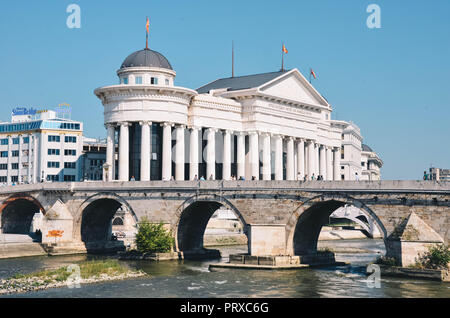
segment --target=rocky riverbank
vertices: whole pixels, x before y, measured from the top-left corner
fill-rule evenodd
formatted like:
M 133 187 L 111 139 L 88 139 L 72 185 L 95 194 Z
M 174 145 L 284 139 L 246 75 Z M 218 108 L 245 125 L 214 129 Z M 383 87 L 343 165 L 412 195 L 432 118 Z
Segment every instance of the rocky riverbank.
M 76 288 L 83 284 L 87 284 L 131 278 L 146 276 L 144 272 L 131 270 L 118 263 L 117 260 L 109 260 L 105 261 L 94 261 L 81 263 L 63 267 L 24 275 L 18 274 L 10 278 L 0 280 L 0 295 L 21 293 L 46 289 L 66 287 L 71 288 Z

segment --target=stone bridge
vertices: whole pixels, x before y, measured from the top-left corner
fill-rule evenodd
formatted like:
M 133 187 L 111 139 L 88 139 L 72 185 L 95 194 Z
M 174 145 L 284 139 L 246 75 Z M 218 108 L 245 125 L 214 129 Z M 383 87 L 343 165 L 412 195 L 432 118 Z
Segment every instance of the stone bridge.
M 322 225 L 327 224 L 329 215 L 338 208 L 347 204 L 356 206 L 377 226 L 384 239 L 388 256 L 395 257 L 401 266 L 414 262 L 414 258 L 431 244 L 449 242 L 450 184 L 430 181 L 316 181 L 299 182 L 295 181 L 174 181 L 116 182 L 45 183 L 0 188 L 0 226 L 3 233 L 28 233 L 34 213 L 41 211 L 44 216 L 41 225 L 43 243 L 55 242 L 59 245 L 75 244 L 84 245 L 89 251 L 89 245 L 108 241 L 110 236 L 111 219 L 119 207 L 130 213 L 136 223 L 145 218 L 152 222 L 163 222 L 175 238 L 174 250 L 184 252 L 202 249 L 204 231 L 211 216 L 221 206 L 231 209 L 243 223 L 248 240 L 249 254 L 254 255 L 305 255 L 316 252 L 318 238 Z M 62 237 L 57 239 L 46 236 L 52 230 L 63 230 Z

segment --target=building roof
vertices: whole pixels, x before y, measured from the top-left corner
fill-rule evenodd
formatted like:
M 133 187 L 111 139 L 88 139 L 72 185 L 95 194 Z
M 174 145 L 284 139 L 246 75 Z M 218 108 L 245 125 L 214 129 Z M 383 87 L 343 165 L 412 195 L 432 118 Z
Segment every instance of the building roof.
M 120 68 L 123 69 L 129 67 L 155 67 L 168 69 L 172 70 L 172 67 L 169 61 L 161 53 L 146 48 L 142 50 L 137 51 L 131 54 L 125 59 Z
M 233 77 L 218 79 L 195 90 L 200 94 L 207 93 L 211 90 L 220 89 L 227 89 L 227 91 L 232 91 L 252 88 L 260 86 L 274 79 L 287 72 L 286 70 L 282 71 L 266 73 L 250 75 L 245 76 Z
M 373 152 L 373 151 L 368 145 L 364 144 L 362 144 L 362 151 L 369 152 Z

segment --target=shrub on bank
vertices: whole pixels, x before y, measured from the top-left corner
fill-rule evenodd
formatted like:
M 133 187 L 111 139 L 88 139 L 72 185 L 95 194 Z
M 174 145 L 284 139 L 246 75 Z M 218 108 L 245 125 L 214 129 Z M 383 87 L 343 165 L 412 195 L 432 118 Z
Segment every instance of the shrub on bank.
M 450 249 L 449 245 L 441 244 L 437 244 L 428 248 L 430 249 L 418 258 L 415 267 L 427 269 L 448 269 L 450 262 Z
M 138 231 L 136 235 L 135 240 L 136 246 L 138 251 L 142 253 L 153 253 L 158 252 L 163 253 L 168 252 L 171 250 L 174 243 L 174 240 L 170 232 L 165 229 L 162 222 L 158 224 L 151 223 L 145 219 L 138 224 Z

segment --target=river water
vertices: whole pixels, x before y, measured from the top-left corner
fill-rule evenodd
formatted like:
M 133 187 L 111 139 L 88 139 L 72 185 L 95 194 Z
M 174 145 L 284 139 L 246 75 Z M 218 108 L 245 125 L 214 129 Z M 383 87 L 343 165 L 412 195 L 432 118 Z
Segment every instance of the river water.
M 206 261 L 165 261 L 159 262 L 137 261 L 126 261 L 127 266 L 145 271 L 150 276 L 120 281 L 83 285 L 79 288 L 65 288 L 51 289 L 15 295 L 9 295 L 4 297 L 172 297 L 234 297 L 238 298 L 249 297 L 414 297 L 450 297 L 450 284 L 423 280 L 382 277 L 379 289 L 369 283 L 365 274 L 367 264 L 376 259 L 377 255 L 384 252 L 384 243 L 379 240 L 344 240 L 346 241 L 320 242 L 319 247 L 328 246 L 342 251 L 342 247 L 364 249 L 366 253 L 336 253 L 336 260 L 350 262 L 348 266 L 331 266 L 326 268 L 277 271 L 228 269 L 215 272 L 209 271 L 208 265 L 215 262 L 226 261 L 230 253 L 246 252 L 246 246 L 239 246 L 219 248 L 223 256 L 222 260 Z M 0 260 L 0 278 L 6 278 L 18 272 L 24 273 L 71 264 L 88 259 L 108 257 L 79 255 L 78 256 L 34 257 Z

